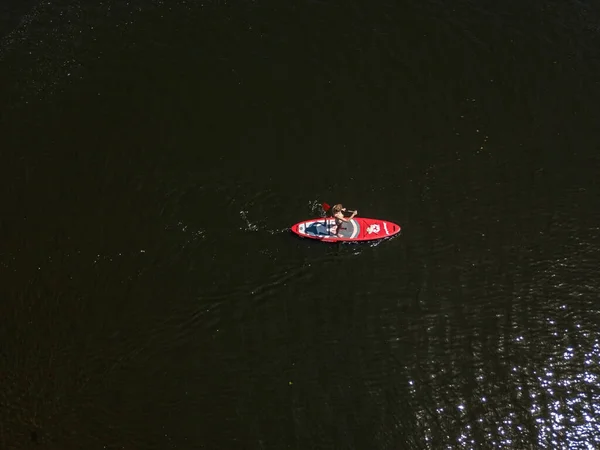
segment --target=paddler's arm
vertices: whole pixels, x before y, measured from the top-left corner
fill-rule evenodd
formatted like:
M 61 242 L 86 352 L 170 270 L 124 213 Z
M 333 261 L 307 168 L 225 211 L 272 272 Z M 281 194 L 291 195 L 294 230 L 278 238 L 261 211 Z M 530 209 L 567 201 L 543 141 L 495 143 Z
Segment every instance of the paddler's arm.
M 347 222 L 350 221 L 356 216 L 357 212 L 356 209 L 349 218 L 346 218 L 342 216 L 342 220 Z

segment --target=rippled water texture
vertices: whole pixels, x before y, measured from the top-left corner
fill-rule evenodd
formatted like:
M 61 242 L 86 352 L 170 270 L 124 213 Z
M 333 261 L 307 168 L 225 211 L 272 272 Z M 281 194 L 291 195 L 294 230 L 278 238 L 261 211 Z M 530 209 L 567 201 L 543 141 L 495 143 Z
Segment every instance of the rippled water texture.
M 600 319 L 599 296 L 600 8 L 593 2 L 413 2 L 383 5 L 342 2 L 172 2 L 135 0 L 102 2 L 22 2 L 0 8 L 0 193 L 4 212 L 0 218 L 0 449 L 95 449 L 593 449 L 600 448 Z M 321 202 L 341 203 L 365 216 L 400 223 L 403 233 L 384 242 L 341 245 L 304 240 L 289 232 L 294 223 L 322 215 Z

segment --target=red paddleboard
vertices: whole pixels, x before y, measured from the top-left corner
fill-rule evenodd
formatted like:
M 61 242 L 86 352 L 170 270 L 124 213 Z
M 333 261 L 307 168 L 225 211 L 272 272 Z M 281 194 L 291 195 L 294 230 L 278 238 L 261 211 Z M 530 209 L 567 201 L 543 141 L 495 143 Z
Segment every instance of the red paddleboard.
M 401 229 L 400 226 L 392 222 L 376 219 L 354 217 L 350 221 L 341 223 L 342 229 L 339 236 L 335 235 L 336 227 L 334 218 L 324 218 L 312 219 L 295 224 L 290 228 L 293 232 L 302 237 L 320 240 L 327 242 L 354 242 L 376 240 L 393 236 L 399 233 Z

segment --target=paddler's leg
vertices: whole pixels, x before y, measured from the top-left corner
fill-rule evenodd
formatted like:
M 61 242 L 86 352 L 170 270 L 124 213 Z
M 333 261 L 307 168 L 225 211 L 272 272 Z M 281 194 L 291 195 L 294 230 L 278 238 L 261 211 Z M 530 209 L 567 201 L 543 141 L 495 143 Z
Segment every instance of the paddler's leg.
M 344 236 L 341 236 L 341 232 L 343 229 L 342 224 L 344 223 L 340 221 L 337 225 L 335 236 L 339 238 Z

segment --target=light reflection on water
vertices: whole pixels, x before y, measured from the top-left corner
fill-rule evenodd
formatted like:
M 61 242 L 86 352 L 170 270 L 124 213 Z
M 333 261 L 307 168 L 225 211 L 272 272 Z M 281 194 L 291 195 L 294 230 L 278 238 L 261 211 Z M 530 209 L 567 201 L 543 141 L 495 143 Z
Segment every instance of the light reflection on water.
M 407 381 L 417 422 L 421 427 L 426 448 L 491 448 L 593 449 L 600 448 L 600 386 L 600 334 L 597 329 L 598 313 L 594 303 L 600 290 L 591 270 L 585 270 L 596 266 L 597 250 L 594 246 L 580 242 L 569 249 L 564 249 L 569 255 L 547 264 L 540 264 L 528 282 L 515 291 L 510 311 L 497 310 L 488 324 L 471 323 L 472 336 L 465 336 L 466 328 L 459 332 L 458 317 L 449 312 L 444 319 L 430 317 L 425 329 L 428 350 L 426 367 L 406 368 L 414 375 Z M 480 312 L 469 312 L 474 320 L 481 321 L 491 314 L 484 305 Z M 465 351 L 460 366 L 456 360 L 460 351 Z
M 538 439 L 540 443 L 551 442 L 555 448 L 569 448 L 576 443 L 582 448 L 594 449 L 600 447 L 600 427 L 597 417 L 597 413 L 600 407 L 600 392 L 592 392 L 597 386 L 598 375 L 592 372 L 598 365 L 600 358 L 600 343 L 596 337 L 591 350 L 583 353 L 585 367 L 579 367 L 580 373 L 575 367 L 573 373 L 566 373 L 560 378 L 555 371 L 561 368 L 568 369 L 570 360 L 574 357 L 574 348 L 567 347 L 561 359 L 549 358 L 547 365 L 540 372 L 537 378 L 537 386 L 532 390 L 530 410 L 538 425 Z M 546 398 L 544 402 L 538 400 Z

